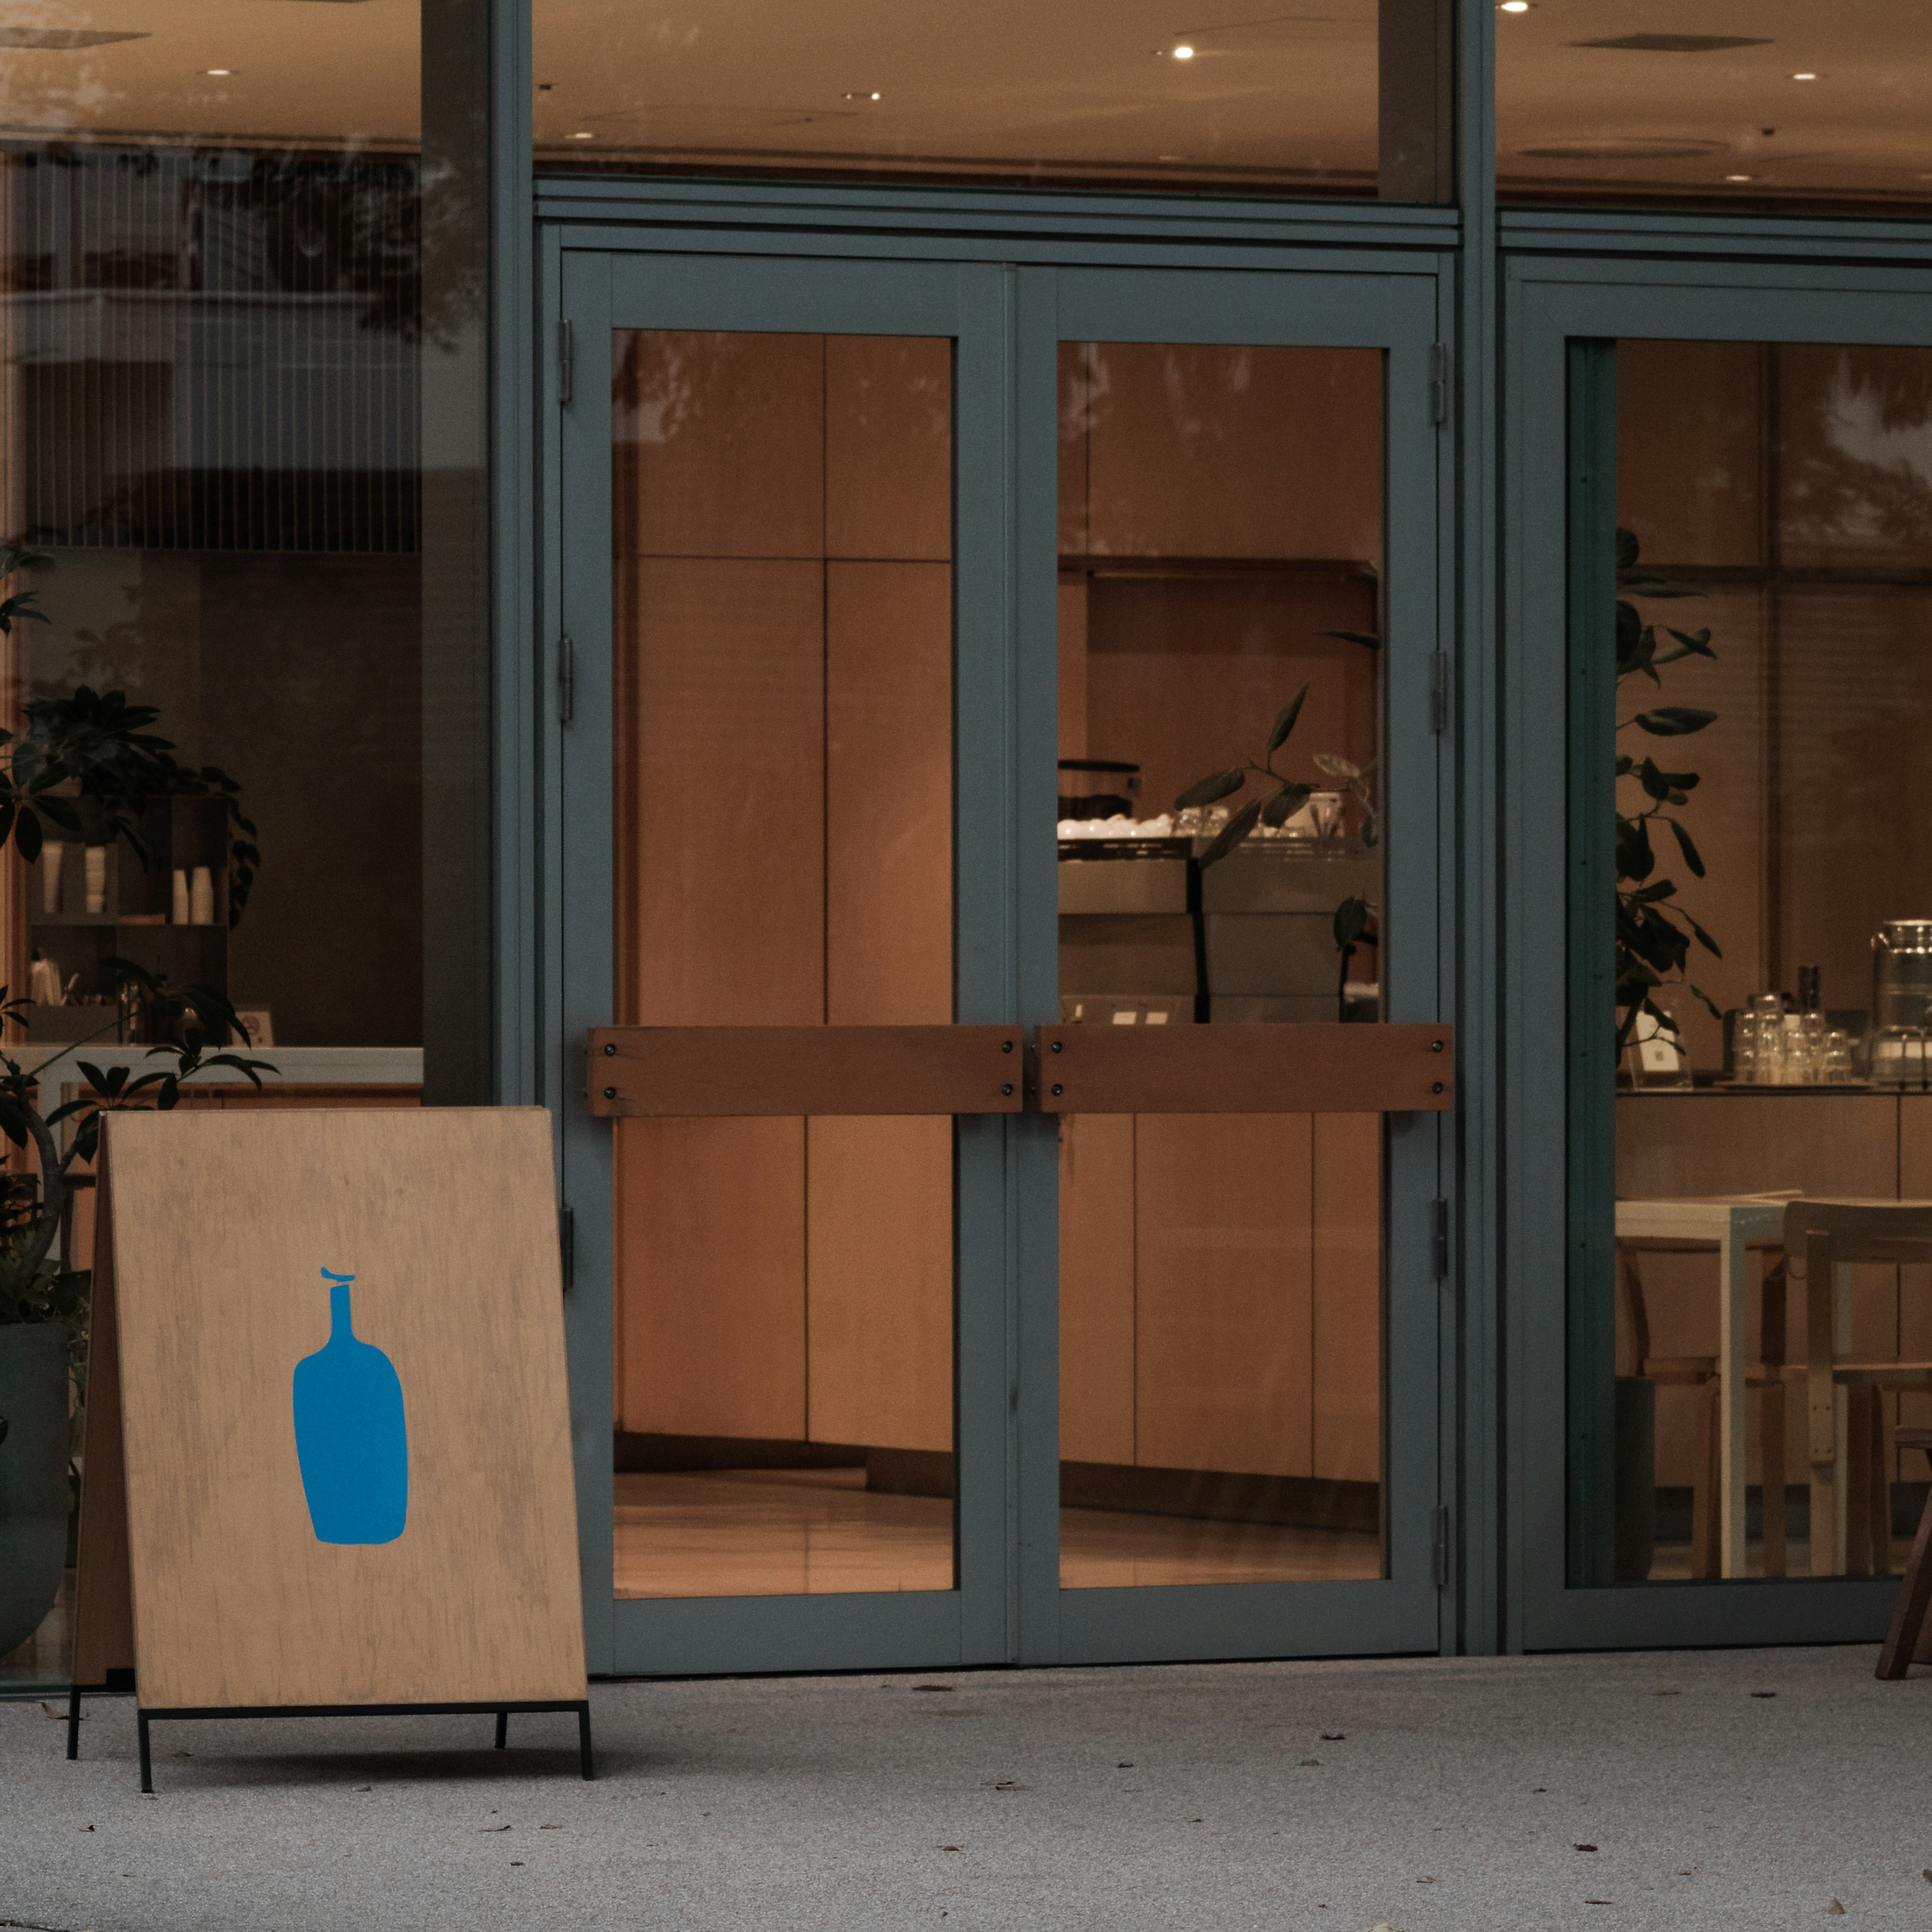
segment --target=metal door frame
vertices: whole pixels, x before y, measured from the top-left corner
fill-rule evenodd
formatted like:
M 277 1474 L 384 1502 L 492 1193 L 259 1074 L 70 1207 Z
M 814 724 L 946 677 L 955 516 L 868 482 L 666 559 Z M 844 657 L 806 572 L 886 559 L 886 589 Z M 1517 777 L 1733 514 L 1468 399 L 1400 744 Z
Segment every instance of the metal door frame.
M 1608 481 L 1616 404 L 1594 345 L 1626 338 L 1932 345 L 1932 274 L 1846 263 L 1618 260 L 1554 254 L 1515 256 L 1507 264 L 1504 420 L 1503 710 L 1498 726 L 1499 819 L 1514 831 L 1502 858 L 1507 1038 L 1501 1224 L 1516 1288 L 1504 1304 L 1504 1462 L 1514 1473 L 1505 1502 L 1504 1599 L 1510 1649 L 1874 1641 L 1882 1634 L 1896 1586 L 1892 1580 L 1804 1579 L 1572 1587 L 1568 1580 L 1570 1326 L 1600 1315 L 1600 1288 L 1588 1270 L 1603 1264 L 1614 1184 L 1614 1147 L 1598 1119 L 1610 1072 L 1576 1052 L 1568 1016 L 1594 977 L 1590 946 L 1573 940 L 1595 909 L 1568 906 L 1588 855 L 1601 882 L 1607 820 L 1584 844 L 1570 829 L 1574 815 L 1608 809 L 1558 720 L 1585 714 L 1574 611 L 1580 594 L 1601 604 L 1601 565 L 1571 554 L 1569 520 Z
M 574 718 L 566 727 L 547 703 L 542 740 L 542 1096 L 556 1114 L 565 1201 L 575 1223 L 574 1282 L 568 1305 L 588 1639 L 592 1670 L 664 1673 L 1432 1650 L 1452 1636 L 1453 1528 L 1444 1515 L 1455 1372 L 1434 1203 L 1450 1193 L 1454 1134 L 1447 1122 L 1397 1124 L 1390 1232 L 1391 1580 L 1382 1582 L 1060 1592 L 1058 1576 L 1057 1150 L 1042 1118 L 962 1117 L 958 1367 L 961 1588 L 950 1593 L 612 1603 L 609 1172 L 581 1102 L 584 1029 L 608 1019 L 608 986 L 581 963 L 608 942 L 610 916 L 608 797 L 570 746 L 609 741 L 608 699 L 585 640 L 609 638 L 608 517 L 577 508 L 608 500 L 609 435 L 586 433 L 592 398 L 608 412 L 610 329 L 646 311 L 656 324 L 954 334 L 958 353 L 957 728 L 958 759 L 958 1019 L 1033 1024 L 1057 1018 L 1057 898 L 1052 826 L 1056 674 L 1056 342 L 1068 330 L 1102 339 L 1348 344 L 1387 350 L 1390 632 L 1387 742 L 1411 748 L 1392 758 L 1390 895 L 1412 938 L 1390 982 L 1394 1018 L 1445 1018 L 1454 794 L 1439 698 L 1449 645 L 1454 562 L 1442 337 L 1452 291 L 1441 254 L 1124 244 L 1057 249 L 1035 238 L 656 230 L 610 218 L 542 229 L 542 694 L 555 691 L 560 635 L 579 640 Z M 702 320 L 731 290 L 770 290 L 761 320 Z M 980 424 L 964 423 L 968 394 L 1000 398 Z M 1115 266 L 1059 268 L 1053 257 L 1098 256 Z M 572 323 L 567 404 L 562 325 Z M 566 578 L 566 538 L 585 546 Z

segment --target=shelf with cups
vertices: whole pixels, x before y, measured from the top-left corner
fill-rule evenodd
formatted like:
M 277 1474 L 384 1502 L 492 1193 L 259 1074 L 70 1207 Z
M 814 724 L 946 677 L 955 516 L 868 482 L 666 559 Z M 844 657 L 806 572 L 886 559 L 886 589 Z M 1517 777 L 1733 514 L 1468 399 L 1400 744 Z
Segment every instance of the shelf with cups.
M 218 798 L 184 797 L 153 802 L 142 814 L 140 832 L 150 854 L 147 866 L 125 842 L 108 845 L 98 807 L 81 800 L 82 835 L 47 842 L 28 873 L 28 932 L 32 955 L 28 1039 L 53 1041 L 126 1035 L 114 974 L 106 962 L 118 956 L 178 983 L 192 982 L 229 992 L 227 839 L 225 807 Z

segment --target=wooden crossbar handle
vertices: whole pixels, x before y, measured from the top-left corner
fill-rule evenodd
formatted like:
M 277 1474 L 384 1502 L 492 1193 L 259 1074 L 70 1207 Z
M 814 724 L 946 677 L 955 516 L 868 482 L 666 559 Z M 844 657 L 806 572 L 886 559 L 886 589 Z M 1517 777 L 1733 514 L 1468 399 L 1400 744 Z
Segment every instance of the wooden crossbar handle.
M 939 1024 L 902 1026 L 604 1028 L 590 1030 L 586 1088 L 591 1113 L 598 1116 L 891 1115 L 1019 1113 L 1024 1105 L 1023 1031 L 1018 1027 Z
M 1448 1026 L 1365 1023 L 1183 1025 L 1154 1028 L 1088 1025 L 1042 1027 L 1037 1030 L 1039 1107 L 1045 1113 L 1226 1113 L 1448 1112 L 1454 1105 L 1453 1029 Z

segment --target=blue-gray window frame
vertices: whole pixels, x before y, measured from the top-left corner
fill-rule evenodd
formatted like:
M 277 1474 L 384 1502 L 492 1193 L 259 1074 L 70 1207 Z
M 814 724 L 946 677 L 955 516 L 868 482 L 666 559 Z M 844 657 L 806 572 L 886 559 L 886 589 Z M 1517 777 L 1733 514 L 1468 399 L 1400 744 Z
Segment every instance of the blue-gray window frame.
M 970 236 L 997 248 L 1045 233 L 1115 248 L 1185 249 L 1212 236 L 1245 248 L 1347 251 L 1426 247 L 1450 256 L 1448 464 L 1455 527 L 1445 561 L 1452 614 L 1443 948 L 1454 964 L 1460 1066 L 1441 1412 L 1449 1558 L 1441 1647 L 1469 1653 L 1571 1646 L 1789 1640 L 1837 1631 L 1744 1608 L 1733 1592 L 1680 1592 L 1678 1608 L 1562 1584 L 1566 1537 L 1536 1490 L 1563 1463 L 1564 1426 L 1531 1396 L 1563 1382 L 1568 1357 L 1550 1334 L 1549 1304 L 1562 1303 L 1569 1174 L 1562 1087 L 1549 1076 L 1550 1014 L 1562 1010 L 1569 964 L 1550 908 L 1564 893 L 1568 773 L 1533 698 L 1566 675 L 1558 586 L 1557 629 L 1526 602 L 1522 526 L 1526 425 L 1504 418 L 1505 393 L 1521 404 L 1520 302 L 1550 262 L 1591 263 L 1596 285 L 1701 277 L 1712 266 L 1770 262 L 1858 295 L 1863 272 L 1932 260 L 1932 222 L 1549 207 L 1498 211 L 1494 187 L 1495 12 L 1486 0 L 1439 0 L 1454 15 L 1454 208 L 1021 190 L 976 192 L 707 181 L 536 180 L 531 158 L 530 0 L 469 0 L 486 16 L 490 199 L 491 702 L 488 1034 L 474 1036 L 450 1077 L 512 1103 L 539 1098 L 546 961 L 542 920 L 545 688 L 538 594 L 542 404 L 553 346 L 538 321 L 538 215 L 591 194 L 646 220 Z
M 1517 1077 L 1508 1094 L 1502 1168 L 1510 1291 L 1505 1299 L 1506 1467 L 1514 1472 L 1507 1517 L 1506 1634 L 1510 1648 L 1624 1647 L 1874 1640 L 1882 1634 L 1896 1585 L 1890 1580 L 1798 1578 L 1696 1583 L 1580 1584 L 1604 1538 L 1613 1352 L 1614 1064 L 1608 1048 L 1610 916 L 1614 882 L 1609 755 L 1614 666 L 1606 639 L 1615 513 L 1615 343 L 1620 339 L 1932 344 L 1932 272 L 1873 266 L 1851 251 L 1905 238 L 1888 223 L 1882 237 L 1836 236 L 1838 260 L 1809 232 L 1800 259 L 1764 260 L 1717 236 L 1661 262 L 1560 253 L 1513 255 L 1506 260 L 1507 326 L 1512 346 L 1504 404 L 1505 642 L 1502 670 L 1505 748 L 1499 770 L 1505 841 L 1504 998 Z

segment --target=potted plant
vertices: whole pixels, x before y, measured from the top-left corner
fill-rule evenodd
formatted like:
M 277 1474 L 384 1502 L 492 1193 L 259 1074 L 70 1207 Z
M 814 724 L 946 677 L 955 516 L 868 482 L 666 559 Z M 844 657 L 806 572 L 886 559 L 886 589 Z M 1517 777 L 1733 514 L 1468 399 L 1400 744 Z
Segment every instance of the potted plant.
M 242 1031 L 226 995 L 199 984 L 177 987 L 131 962 L 106 962 L 121 987 L 138 994 L 166 1041 L 149 1049 L 155 1068 L 138 1074 L 74 1058 L 80 1096 L 44 1110 L 51 1070 L 88 1045 L 76 1041 L 30 1070 L 0 1047 L 0 1134 L 33 1162 L 0 1168 L 0 1657 L 31 1636 L 53 1604 L 65 1564 L 71 1493 L 70 1443 L 84 1383 L 88 1276 L 55 1256 L 72 1170 L 94 1157 L 104 1113 L 129 1108 L 172 1108 L 184 1078 L 214 1067 L 239 1072 L 257 1086 L 269 1063 L 208 1048 Z M 83 687 L 70 698 L 31 701 L 21 732 L 0 730 L 0 851 L 8 842 L 29 862 L 39 853 L 44 824 L 79 830 L 78 799 L 93 800 L 110 842 L 124 842 L 144 866 L 148 855 L 140 832 L 140 812 L 150 800 L 184 791 L 214 793 L 227 800 L 231 827 L 231 906 L 238 910 L 260 858 L 233 781 L 212 767 L 192 772 L 174 760 L 172 745 L 149 730 L 158 714 L 116 692 L 98 694 Z M 10 634 L 16 621 L 40 618 L 30 590 L 0 599 L 0 634 Z M 0 582 L 44 559 L 0 544 Z M 0 1021 L 25 1028 L 26 1001 L 0 986 Z
M 1260 826 L 1277 831 L 1310 803 L 1316 788 L 1292 780 L 1275 768 L 1274 760 L 1295 728 L 1310 687 L 1306 682 L 1276 716 L 1258 763 L 1251 760 L 1203 778 L 1178 796 L 1173 803 L 1176 812 L 1208 808 L 1242 790 L 1253 774 L 1259 792 L 1234 812 L 1200 856 L 1203 869 L 1228 856 Z M 1348 964 L 1360 946 L 1378 945 L 1377 935 L 1368 930 L 1377 910 L 1360 895 L 1352 895 L 1341 901 L 1334 914 L 1331 932 L 1338 955 L 1337 1018 L 1346 1018 Z M 1381 829 L 1372 787 L 1378 760 L 1360 766 L 1338 754 L 1316 753 L 1316 766 L 1354 799 L 1360 812 L 1360 838 L 1365 849 L 1378 845 Z M 1382 640 L 1376 634 L 1337 630 L 1321 634 L 1379 650 Z

